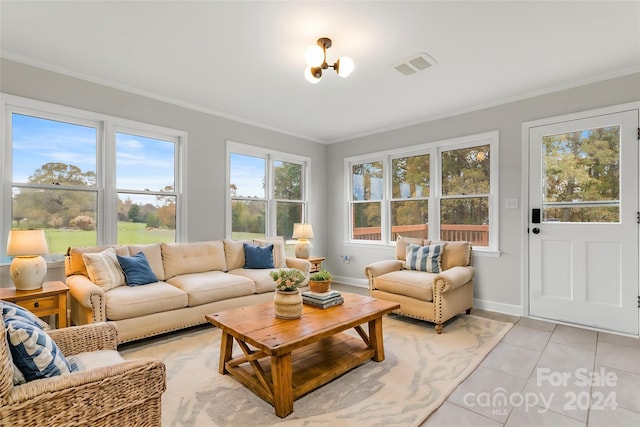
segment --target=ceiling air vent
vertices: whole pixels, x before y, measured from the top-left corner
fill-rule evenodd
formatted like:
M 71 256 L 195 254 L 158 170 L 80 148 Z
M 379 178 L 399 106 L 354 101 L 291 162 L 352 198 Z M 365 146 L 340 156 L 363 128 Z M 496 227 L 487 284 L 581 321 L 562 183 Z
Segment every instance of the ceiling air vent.
M 394 64 L 391 66 L 399 72 L 405 75 L 409 75 L 426 69 L 437 63 L 434 58 L 425 53 L 419 53 L 415 55 Z

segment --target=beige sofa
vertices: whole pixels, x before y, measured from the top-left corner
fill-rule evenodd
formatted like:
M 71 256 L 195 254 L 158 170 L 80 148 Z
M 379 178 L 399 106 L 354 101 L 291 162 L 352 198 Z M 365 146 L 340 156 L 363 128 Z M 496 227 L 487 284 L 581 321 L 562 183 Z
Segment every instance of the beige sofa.
M 119 344 L 205 323 L 205 314 L 272 300 L 275 284 L 269 274 L 273 269 L 245 269 L 244 242 L 224 239 L 203 242 L 69 248 L 65 262 L 66 282 L 70 290 L 70 305 L 72 322 L 77 325 L 109 321 L 117 326 Z M 83 254 L 98 254 L 111 247 L 120 256 L 133 256 L 142 251 L 158 281 L 140 286 L 106 286 L 104 281 L 95 280 L 100 286 L 91 280 Z M 284 242 L 275 240 L 271 242 L 263 241 L 251 242 L 259 246 L 274 243 L 273 256 L 275 268 L 297 268 L 308 276 L 311 264 L 307 260 L 286 257 L 284 253 Z
M 436 334 L 441 334 L 444 322 L 463 312 L 469 314 L 473 304 L 473 287 L 474 269 L 471 265 L 471 242 L 434 242 L 444 244 L 440 257 L 441 271 L 437 273 L 408 269 L 406 263 L 406 250 L 408 244 L 427 246 L 432 242 L 421 239 L 400 237 L 396 243 L 396 259 L 382 261 L 370 264 L 365 267 L 365 273 L 368 279 L 370 296 L 399 303 L 401 307 L 395 313 L 435 323 Z

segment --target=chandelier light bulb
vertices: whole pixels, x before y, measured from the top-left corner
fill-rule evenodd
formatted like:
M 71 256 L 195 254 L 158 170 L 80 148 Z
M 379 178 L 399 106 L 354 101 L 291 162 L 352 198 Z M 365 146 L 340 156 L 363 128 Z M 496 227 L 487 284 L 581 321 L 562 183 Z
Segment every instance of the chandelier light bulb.
M 355 67 L 353 60 L 349 57 L 343 55 L 336 63 L 336 70 L 341 78 L 345 78 L 349 76 L 353 71 Z
M 308 47 L 305 53 L 305 59 L 308 65 L 312 67 L 318 67 L 322 65 L 324 61 L 324 52 L 322 48 L 318 45 L 314 45 Z
M 320 81 L 321 77 L 317 77 L 313 75 L 311 68 L 313 68 L 311 66 L 307 66 L 304 72 L 305 79 L 309 82 L 313 84 L 317 84 Z

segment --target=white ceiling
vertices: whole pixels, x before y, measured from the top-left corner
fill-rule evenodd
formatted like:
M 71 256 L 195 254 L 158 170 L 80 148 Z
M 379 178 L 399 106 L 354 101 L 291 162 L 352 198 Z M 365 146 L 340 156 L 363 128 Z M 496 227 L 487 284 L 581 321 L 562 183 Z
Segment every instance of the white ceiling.
M 573 86 L 640 71 L 640 1 L 376 1 L 286 2 L 264 1 L 124 1 L 0 1 L 0 56 L 53 70 L 319 142 L 330 143 Z M 328 69 L 320 83 L 313 85 L 304 80 L 304 50 L 322 36 L 331 37 L 334 45 L 326 53 L 330 64 L 345 54 L 354 60 L 356 68 L 352 75 L 344 80 Z M 438 61 L 432 68 L 406 77 L 390 66 L 422 51 Z

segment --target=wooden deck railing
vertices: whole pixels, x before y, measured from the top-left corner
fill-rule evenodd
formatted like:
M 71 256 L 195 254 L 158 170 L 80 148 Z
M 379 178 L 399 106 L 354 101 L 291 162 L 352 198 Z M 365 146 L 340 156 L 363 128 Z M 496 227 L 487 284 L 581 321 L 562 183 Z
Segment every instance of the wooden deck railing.
M 469 241 L 478 246 L 488 246 L 488 237 L 489 225 L 473 225 L 449 224 L 447 225 L 441 225 L 440 239 L 447 241 Z M 413 225 L 393 226 L 391 230 L 391 240 L 395 241 L 399 236 L 408 237 L 428 238 L 428 224 Z M 381 227 L 359 227 L 353 229 L 353 239 L 360 240 L 381 240 Z

